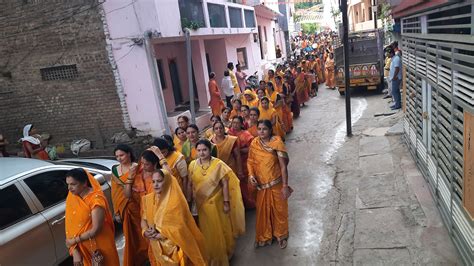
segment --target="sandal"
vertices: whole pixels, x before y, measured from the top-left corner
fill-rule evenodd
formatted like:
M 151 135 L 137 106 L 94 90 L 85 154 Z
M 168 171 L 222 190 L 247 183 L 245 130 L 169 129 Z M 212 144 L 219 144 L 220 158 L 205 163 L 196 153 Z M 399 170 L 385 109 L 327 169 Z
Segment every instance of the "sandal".
M 282 249 L 285 249 L 286 248 L 288 243 L 287 239 L 283 239 L 278 242 L 279 243 L 279 247 Z

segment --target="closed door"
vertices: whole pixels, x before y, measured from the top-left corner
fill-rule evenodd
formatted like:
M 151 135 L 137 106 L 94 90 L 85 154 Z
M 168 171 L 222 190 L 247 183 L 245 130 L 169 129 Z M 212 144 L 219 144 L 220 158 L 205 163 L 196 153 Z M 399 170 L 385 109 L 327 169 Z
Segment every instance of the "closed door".
M 171 59 L 169 62 L 169 68 L 171 79 L 175 104 L 178 105 L 183 103 L 183 99 L 179 74 L 178 68 L 177 64 L 176 59 Z

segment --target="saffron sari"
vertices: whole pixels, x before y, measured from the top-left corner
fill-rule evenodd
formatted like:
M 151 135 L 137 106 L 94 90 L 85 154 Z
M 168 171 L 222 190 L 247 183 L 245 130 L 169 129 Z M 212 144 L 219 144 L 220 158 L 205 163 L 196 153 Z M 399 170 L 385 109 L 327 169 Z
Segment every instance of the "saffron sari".
M 254 176 L 258 183 L 257 187 L 256 208 L 256 245 L 261 246 L 271 244 L 273 237 L 280 241 L 288 238 L 289 234 L 288 227 L 288 203 L 287 199 L 283 200 L 281 192 L 282 188 L 282 184 L 281 171 L 278 157 L 282 157 L 286 159 L 286 163 L 288 163 L 288 157 L 285 146 L 280 137 L 273 135 L 269 142 L 265 143 L 258 137 L 253 140 L 250 146 L 249 154 L 247 163 L 249 176 Z
M 245 232 L 245 212 L 242 200 L 239 181 L 232 169 L 219 159 L 211 157 L 210 166 L 205 169 L 197 164 L 197 160 L 191 162 L 189 169 L 190 177 L 193 183 L 193 191 L 198 211 L 199 223 L 199 227 L 204 236 L 205 246 L 209 260 L 208 265 L 217 265 L 222 266 L 229 265 L 229 260 L 233 253 L 235 246 L 235 239 Z M 230 212 L 226 215 L 223 210 L 224 206 L 224 202 L 223 189 L 221 185 L 221 179 L 228 179 L 228 183 L 230 206 Z
M 236 160 L 233 155 L 233 150 L 239 147 L 239 142 L 237 137 L 233 136 L 226 135 L 224 140 L 219 143 L 215 143 L 211 141 L 215 146 L 217 149 L 217 158 L 218 158 L 228 165 L 234 172 L 235 173 L 237 173 L 237 164 Z
M 280 119 L 279 119 L 277 111 L 273 108 L 271 107 L 267 109 L 260 107 L 259 109 L 260 113 L 259 120 L 269 120 L 272 122 L 273 126 L 273 133 L 283 138 L 284 138 L 285 134 L 285 133 L 281 126 Z M 274 120 L 276 122 L 273 124 Z
M 112 202 L 114 208 L 115 214 L 120 216 L 122 224 L 123 232 L 125 238 L 125 242 L 123 260 L 123 266 L 143 265 L 148 259 L 147 248 L 148 250 L 148 242 L 143 237 L 141 233 L 140 216 L 140 195 L 134 195 L 129 199 L 125 197 L 124 190 L 125 183 L 129 175 L 129 172 L 124 173 L 120 176 L 118 175 L 117 165 L 112 168 L 111 189 Z M 133 194 L 137 194 L 136 192 L 132 192 Z
M 257 137 L 258 135 L 257 125 L 253 125 L 251 126 L 246 130 L 254 137 Z
M 173 138 L 173 143 L 176 150 L 181 152 L 183 144 L 186 142 L 184 141 L 183 143 L 175 134 Z
M 244 178 L 240 180 L 240 187 L 244 204 L 246 208 L 255 208 L 255 200 L 251 191 L 249 191 L 248 184 L 248 172 L 247 165 L 248 151 L 243 150 L 249 148 L 254 136 L 245 130 L 236 131 L 230 128 L 229 134 L 238 138 L 238 142 L 241 156 L 242 166 L 244 174 Z
M 183 178 L 184 174 L 180 169 L 179 165 L 183 160 L 186 165 L 184 155 L 177 151 L 173 151 L 173 152 L 168 153 L 166 157 L 166 160 L 171 170 L 171 174 L 177 181 L 183 192 L 184 190 L 185 192 L 183 185 Z
M 304 73 L 302 71 L 301 74 L 300 72 L 295 80 L 296 92 L 296 94 L 298 101 L 299 104 L 302 104 L 308 101 L 309 101 L 309 96 L 307 88 L 308 87 L 307 80 Z
M 97 250 L 104 256 L 104 266 L 114 266 L 119 265 L 119 260 L 115 244 L 113 219 L 108 206 L 107 200 L 101 189 L 100 185 L 95 178 L 91 174 L 87 172 L 89 182 L 92 187 L 92 192 L 82 198 L 69 192 L 66 199 L 65 220 L 65 224 L 66 238 L 69 239 L 77 237 L 92 228 L 92 218 L 91 213 L 94 208 L 102 208 L 105 213 L 105 218 L 101 231 L 93 238 L 73 245 L 68 249 L 71 256 L 76 248 L 81 254 L 85 266 L 91 265 L 92 254 Z
M 187 163 L 189 164 L 191 161 L 196 159 L 197 157 L 197 151 L 192 143 L 188 140 L 183 144 L 181 152 L 184 156 Z
M 208 86 L 210 98 L 209 105 L 212 111 L 212 114 L 215 115 L 219 116 L 221 115 L 221 111 L 225 106 L 221 98 L 221 94 L 218 86 L 216 81 L 213 79 L 208 81 Z
M 206 265 L 204 246 L 204 238 L 202 234 L 199 230 L 189 210 L 188 204 L 181 191 L 180 185 L 167 171 L 163 171 L 165 176 L 162 191 L 159 197 L 154 192 L 147 195 L 142 198 L 142 218 L 146 221 L 147 225 L 156 229 L 161 235 L 163 239 L 149 241 L 151 246 L 150 261 L 157 265 Z
M 326 63 L 326 86 L 329 88 L 334 88 L 335 86 L 335 64 L 334 59 L 332 59 L 328 57 Z

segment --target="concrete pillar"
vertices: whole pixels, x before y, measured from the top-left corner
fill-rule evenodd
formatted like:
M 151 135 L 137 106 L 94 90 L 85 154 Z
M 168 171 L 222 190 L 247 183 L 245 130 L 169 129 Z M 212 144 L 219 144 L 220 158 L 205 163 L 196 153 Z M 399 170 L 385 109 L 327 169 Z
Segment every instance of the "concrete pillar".
M 208 110 L 209 94 L 207 85 L 209 80 L 208 75 L 208 71 L 206 59 L 206 54 L 204 41 L 203 39 L 200 39 L 192 41 L 192 59 L 194 72 L 196 83 L 197 89 L 196 87 L 197 95 L 199 100 L 200 110 Z

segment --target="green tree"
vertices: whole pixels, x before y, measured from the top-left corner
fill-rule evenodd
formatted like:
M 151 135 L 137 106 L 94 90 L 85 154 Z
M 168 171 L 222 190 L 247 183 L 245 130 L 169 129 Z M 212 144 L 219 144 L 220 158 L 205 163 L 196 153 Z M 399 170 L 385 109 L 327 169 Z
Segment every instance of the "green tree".
M 316 0 L 309 2 L 295 3 L 295 10 L 300 9 L 307 9 L 319 4 L 321 4 L 322 0 Z
M 301 25 L 301 29 L 304 34 L 313 34 L 318 31 L 320 30 L 320 26 L 318 24 L 314 23 L 302 23 Z

